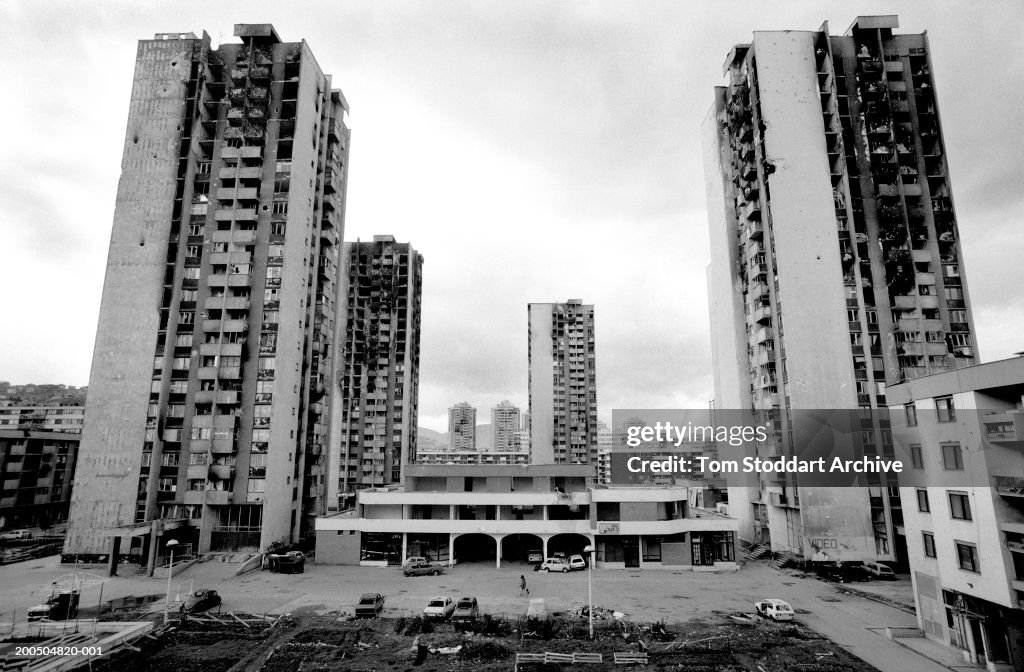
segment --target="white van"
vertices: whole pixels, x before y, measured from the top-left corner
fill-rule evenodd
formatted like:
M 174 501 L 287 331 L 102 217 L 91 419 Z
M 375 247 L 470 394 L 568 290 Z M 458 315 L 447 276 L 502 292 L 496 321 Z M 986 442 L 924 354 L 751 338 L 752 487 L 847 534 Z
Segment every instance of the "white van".
M 895 574 L 892 569 L 883 563 L 871 561 L 872 562 L 865 562 L 863 566 L 865 570 L 875 578 L 890 580 L 895 580 L 896 578 Z

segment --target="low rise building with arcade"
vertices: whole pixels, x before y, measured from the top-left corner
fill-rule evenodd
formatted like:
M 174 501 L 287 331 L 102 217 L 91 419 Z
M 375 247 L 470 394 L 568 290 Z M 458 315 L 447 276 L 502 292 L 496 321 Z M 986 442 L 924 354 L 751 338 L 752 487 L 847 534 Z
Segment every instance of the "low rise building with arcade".
M 552 465 L 409 465 L 403 484 L 359 491 L 355 508 L 317 519 L 317 563 L 385 566 L 402 564 L 406 558 L 419 556 L 448 565 L 470 562 L 494 563 L 496 567 L 528 561 L 530 553 L 539 552 L 544 556 L 582 554 L 587 546 L 595 547 L 595 568 L 735 570 L 735 539 L 738 522 L 727 516 L 690 505 L 697 500 L 695 488 L 675 485 L 610 487 L 595 484 L 593 465 L 556 464 Z

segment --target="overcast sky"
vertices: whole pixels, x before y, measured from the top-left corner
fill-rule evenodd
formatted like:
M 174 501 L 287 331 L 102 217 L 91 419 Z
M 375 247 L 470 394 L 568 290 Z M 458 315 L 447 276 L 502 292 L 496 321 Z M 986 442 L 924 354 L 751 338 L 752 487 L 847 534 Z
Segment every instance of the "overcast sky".
M 579 298 L 596 305 L 598 400 L 602 419 L 614 408 L 704 407 L 712 395 L 705 270 L 709 257 L 699 129 L 729 49 L 759 30 L 816 30 L 825 21 L 840 35 L 858 14 L 899 13 L 902 33 L 927 30 L 981 355 L 988 362 L 1024 350 L 1024 235 L 1024 180 L 1021 168 L 1024 53 L 1020 37 L 1024 6 L 1019 0 L 971 4 L 950 2 L 708 2 L 656 1 L 352 2 L 51 2 L 6 0 L 0 4 L 4 139 L 0 169 L 0 226 L 3 327 L 0 331 L 0 380 L 85 385 L 88 379 L 126 122 L 137 40 L 162 32 L 209 31 L 215 43 L 233 41 L 233 23 L 272 22 L 284 41 L 305 40 L 351 104 L 352 143 L 345 239 L 391 233 L 425 255 L 419 424 L 445 432 L 448 406 L 463 400 L 476 406 L 481 423 L 500 399 L 527 404 L 527 303 Z

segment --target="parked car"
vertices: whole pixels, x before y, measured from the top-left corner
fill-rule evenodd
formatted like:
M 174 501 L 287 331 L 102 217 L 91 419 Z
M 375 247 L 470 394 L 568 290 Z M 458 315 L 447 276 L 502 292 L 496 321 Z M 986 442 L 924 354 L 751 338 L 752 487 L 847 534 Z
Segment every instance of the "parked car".
M 216 590 L 208 589 L 201 589 L 194 592 L 182 605 L 180 610 L 182 614 L 204 611 L 221 604 L 222 600 Z
M 376 618 L 382 610 L 385 602 L 385 597 L 377 593 L 363 593 L 355 609 L 355 614 L 357 618 Z
M 570 568 L 569 561 L 563 557 L 551 557 L 544 561 L 540 567 L 540 570 L 546 572 L 556 571 L 563 572 L 568 572 Z
M 405 576 L 438 575 L 442 574 L 444 570 L 439 566 L 431 564 L 422 559 L 421 561 L 406 565 L 403 571 Z
M 770 598 L 755 603 L 755 610 L 758 615 L 778 621 L 792 621 L 794 616 L 794 610 L 785 600 Z
M 582 570 L 587 568 L 587 564 L 583 556 L 578 554 L 574 554 L 569 557 L 568 561 L 570 570 L 574 571 L 577 570 Z
M 430 564 L 426 557 L 420 556 L 410 556 L 403 562 L 403 567 L 406 567 L 412 564 L 416 564 L 425 563 Z
M 452 598 L 447 596 L 439 596 L 430 599 L 423 612 L 426 617 L 445 619 L 450 617 L 455 610 L 456 604 Z
M 45 603 L 30 608 L 27 613 L 27 620 L 31 622 L 47 619 L 52 620 L 66 620 L 74 618 L 77 614 L 80 595 L 78 591 L 65 591 L 52 593 Z
M 542 552 L 539 550 L 532 550 L 534 551 L 529 551 L 527 559 L 528 563 L 542 563 L 544 559 Z
M 467 596 L 459 598 L 452 615 L 452 620 L 471 620 L 476 619 L 479 615 L 478 603 L 476 597 Z
M 281 554 L 270 554 L 268 558 L 270 570 L 285 573 L 304 573 L 305 555 L 300 551 L 291 551 Z
M 895 574 L 891 568 L 882 563 L 873 561 L 871 562 L 865 562 L 863 566 L 865 571 L 873 577 L 876 578 L 890 580 L 895 580 L 896 578 Z
M 31 531 L 24 529 L 20 529 L 16 530 L 13 530 L 0 534 L 0 540 L 5 541 L 11 541 L 31 539 L 32 535 Z

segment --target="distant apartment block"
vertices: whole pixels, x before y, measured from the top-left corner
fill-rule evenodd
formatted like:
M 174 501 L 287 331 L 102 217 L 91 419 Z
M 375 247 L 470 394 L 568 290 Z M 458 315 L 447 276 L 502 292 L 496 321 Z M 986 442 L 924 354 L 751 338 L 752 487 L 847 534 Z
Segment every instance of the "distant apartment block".
M 491 421 L 492 443 L 491 449 L 496 452 L 518 452 L 521 448 L 519 443 L 520 409 L 507 400 L 491 408 Z
M 0 529 L 31 527 L 46 527 L 67 520 L 80 438 L 77 432 L 40 429 L 33 420 L 16 427 L 0 426 Z
M 0 430 L 25 428 L 35 431 L 42 431 L 80 434 L 84 423 L 85 406 L 0 406 Z
M 953 370 L 977 362 L 977 348 L 926 34 L 895 34 L 896 16 L 858 17 L 844 36 L 830 35 L 827 23 L 816 31 L 757 31 L 751 43 L 735 45 L 724 64 L 725 85 L 715 89 L 715 100 L 703 127 L 712 256 L 708 278 L 716 404 L 723 409 L 777 409 L 780 424 L 789 409 L 878 409 L 887 406 L 886 386 L 922 375 Z M 879 480 L 875 488 L 804 491 L 796 480 L 769 478 L 730 491 L 730 513 L 740 519 L 741 538 L 798 558 L 810 558 L 817 544 L 840 550 L 834 560 L 906 560 L 899 491 L 895 480 Z M 888 429 L 876 414 L 868 453 L 890 458 L 894 455 Z M 833 511 L 862 511 L 859 521 L 844 515 L 840 524 Z
M 597 434 L 597 450 L 598 460 L 597 483 L 605 485 L 611 484 L 611 453 L 624 445 L 625 434 L 622 430 L 613 429 L 603 422 L 599 422 Z
M 441 447 L 426 449 L 422 445 L 417 454 L 417 464 L 428 464 L 472 465 L 481 464 L 519 464 L 524 465 L 529 463 L 529 451 L 519 451 L 515 452 L 505 451 L 479 450 L 454 451 L 446 447 Z
M 422 277 L 423 257 L 408 243 L 399 243 L 391 235 L 378 235 L 370 242 L 344 243 L 341 296 L 348 302 L 345 317 L 339 324 L 337 339 L 339 343 L 337 389 L 331 434 L 330 488 L 328 498 L 332 506 L 346 506 L 353 501 L 355 490 L 400 482 L 403 468 L 416 458 Z
M 561 303 L 532 303 L 528 305 L 529 329 L 529 402 L 531 463 L 536 464 L 574 463 L 597 465 L 597 407 L 594 306 L 584 304 L 577 298 Z
M 1024 659 L 1024 358 L 1019 357 L 913 379 L 887 388 L 893 435 L 909 454 L 907 485 L 901 487 L 908 550 L 919 624 L 925 635 L 963 650 L 966 660 L 997 670 L 1020 669 Z
M 334 339 L 348 162 L 347 102 L 318 64 L 305 42 L 282 42 L 270 24 L 237 24 L 234 33 L 241 40 L 212 48 L 208 34 L 162 33 L 139 43 L 88 397 L 65 553 L 85 557 L 120 552 L 145 557 L 154 539 L 161 549 L 170 537 L 199 551 L 253 551 L 302 538 L 314 517 L 326 511 L 324 492 L 326 434 L 333 399 Z
M 477 449 L 476 440 L 476 409 L 466 402 L 461 402 L 449 408 L 448 423 L 449 451 L 473 451 Z

